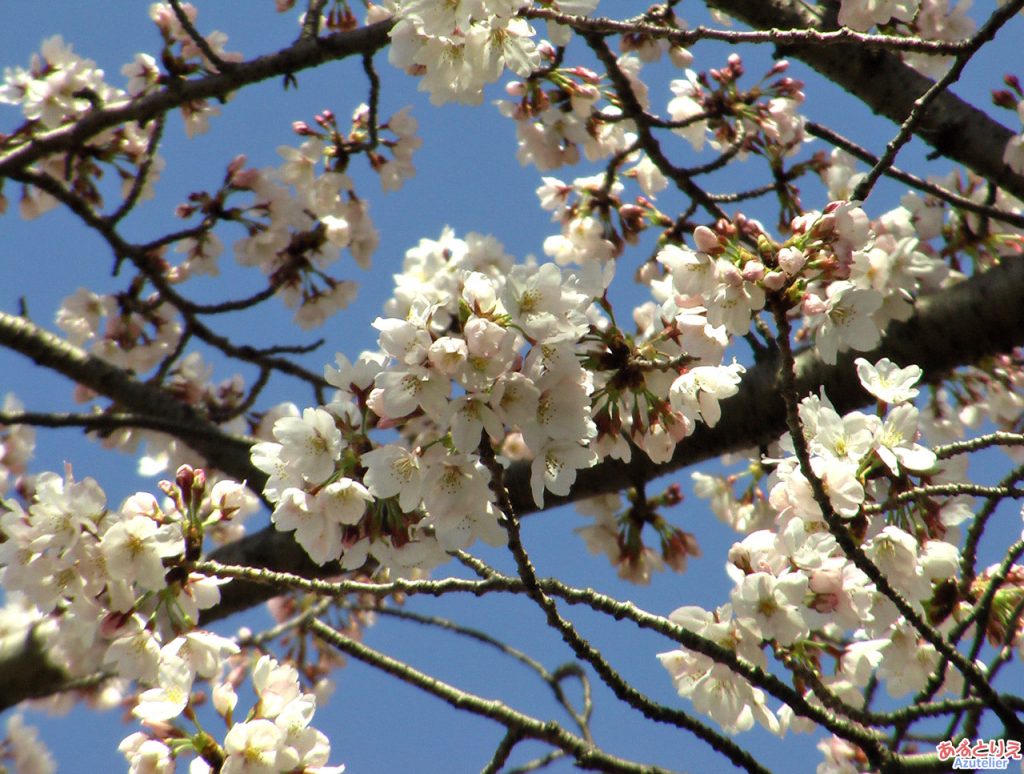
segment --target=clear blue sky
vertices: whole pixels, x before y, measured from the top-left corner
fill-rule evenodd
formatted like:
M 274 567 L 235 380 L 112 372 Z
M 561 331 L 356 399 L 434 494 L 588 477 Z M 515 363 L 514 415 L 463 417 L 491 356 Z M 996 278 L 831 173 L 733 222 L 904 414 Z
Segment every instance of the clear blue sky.
M 291 327 L 289 312 L 273 301 L 256 316 L 224 321 L 223 331 L 253 345 L 304 343 L 322 334 L 327 345 L 302 361 L 317 372 L 339 350 L 353 357 L 376 342 L 368 323 L 379 314 L 404 251 L 423 237 L 436 238 L 443 227 L 494 234 L 512 255 L 542 254 L 541 244 L 555 227 L 535 203 L 540 174 L 515 161 L 514 126 L 491 106 L 433 108 L 415 84 L 377 55 L 384 117 L 410 103 L 425 144 L 414 160 L 419 174 L 399 192 L 385 195 L 360 159 L 352 166 L 359 194 L 369 199 L 382 239 L 371 270 L 362 273 L 345 257 L 341 274 L 361 281 L 360 301 L 312 335 Z M 446 705 L 356 663 L 336 673 L 338 690 L 314 722 L 333 739 L 332 763 L 345 762 L 353 774 L 475 771 L 485 764 L 502 733 L 496 724 L 451 711 Z M 298 75 L 299 89 L 283 91 L 278 80 L 244 91 L 225 107 L 209 133 L 188 142 L 175 115 L 162 152 L 168 163 L 156 200 L 146 203 L 131 221 L 130 236 L 146 240 L 174 228 L 173 208 L 192 190 L 217 186 L 226 163 L 239 152 L 259 166 L 278 164 L 277 145 L 297 143 L 289 125 L 328 107 L 344 117 L 366 96 L 365 79 L 353 61 Z M 723 570 L 725 551 L 734 539 L 691 494 L 670 516 L 677 524 L 697 534 L 705 554 L 683 575 L 658 575 L 651 587 L 623 586 L 603 558 L 590 557 L 571 530 L 587 522 L 568 508 L 527 520 L 524 537 L 540 573 L 612 593 L 663 615 L 681 604 L 712 606 L 727 601 L 730 585 Z M 0 308 L 12 312 L 23 295 L 33 320 L 49 328 L 60 300 L 81 285 L 100 291 L 120 287 L 110 276 L 111 257 L 100 242 L 59 211 L 25 224 L 13 208 L 0 222 L 0 258 L 8 280 L 0 288 Z M 159 39 L 142 3 L 7 0 L 0 29 L 0 65 L 24 65 L 43 39 L 58 32 L 82 55 L 98 60 L 115 86 L 124 84 L 118 70 L 138 51 L 157 52 Z M 367 633 L 367 642 L 457 685 L 542 716 L 562 719 L 541 685 L 518 665 L 447 634 L 385 619 Z M 610 751 L 679 770 L 729 770 L 727 762 L 684 733 L 643 720 L 598 686 L 594 726 L 597 741 Z M 572 655 L 544 625 L 540 612 L 522 599 L 413 599 L 408 608 L 486 629 L 540 659 L 550 670 Z M 123 768 L 116 743 L 135 728 L 116 712 L 97 714 L 77 709 L 64 719 L 30 714 L 66 772 L 95 772 Z M 671 647 L 665 639 L 573 609 L 579 627 L 635 685 L 657 701 L 690 710 L 689 703 L 679 700 L 654 654 Z M 255 3 L 200 2 L 199 28 L 229 32 L 229 48 L 250 57 L 284 47 L 298 32 L 294 14 L 276 15 L 269 0 Z M 114 505 L 136 489 L 153 490 L 154 482 L 137 478 L 131 458 L 99 453 L 74 431 L 41 434 L 35 470 L 60 470 L 65 460 L 73 461 L 76 477 L 96 476 Z M 14 355 L 0 352 L 0 394 L 13 390 L 32 410 L 74 409 L 69 385 Z M 895 127 L 872 118 L 850 96 L 809 83 L 807 112 L 814 120 L 832 121 L 853 138 L 879 149 Z M 758 731 L 737 738 L 769 767 L 781 771 L 812 771 L 819 759 L 811 737 L 791 735 L 781 742 Z M 1016 54 L 1007 43 L 968 72 L 971 93 L 982 106 Z M 256 275 L 241 273 L 225 255 L 222 276 L 203 288 L 210 296 L 239 295 L 259 284 Z M 266 401 L 293 400 L 303 407 L 312 399 L 298 384 L 280 380 L 272 385 Z M 696 70 L 723 65 L 727 49 L 702 44 L 694 49 Z M 765 70 L 769 47 L 744 52 L 750 78 Z M 902 188 L 883 187 L 868 209 L 875 216 L 895 201 Z M 721 191 L 742 186 L 746 168 L 741 165 L 718 179 Z M 629 15 L 647 4 L 604 3 L 606 13 Z M 652 87 L 653 104 L 660 110 L 670 96 L 666 81 Z M 912 148 L 900 155 L 900 165 L 914 168 L 924 154 Z M 257 612 L 231 622 L 224 631 L 266 620 Z M 0 132 L 16 124 L 14 111 L 0 110 Z M 238 368 L 217 362 L 216 380 L 228 377 Z M 552 173 L 569 179 L 589 172 L 586 168 Z M 667 209 L 686 206 L 668 196 L 658 201 Z M 804 202 L 811 207 L 824 205 L 809 191 Z M 632 270 L 624 267 L 617 282 L 624 285 Z M 18 194 L 10 184 L 5 192 L 14 204 Z M 254 529 L 267 522 L 266 514 L 251 522 Z M 689 492 L 689 476 L 677 477 Z M 492 551 L 484 555 L 509 566 Z M 690 152 L 679 142 L 680 158 Z

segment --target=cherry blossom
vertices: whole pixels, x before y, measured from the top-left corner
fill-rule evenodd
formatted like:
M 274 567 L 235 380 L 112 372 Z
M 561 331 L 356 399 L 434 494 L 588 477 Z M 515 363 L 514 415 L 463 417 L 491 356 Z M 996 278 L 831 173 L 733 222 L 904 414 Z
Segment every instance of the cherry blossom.
M 895 170 L 893 159 L 911 134 L 930 141 L 947 99 L 940 88 L 920 96 L 883 162 L 803 117 L 804 86 L 781 60 L 753 82 L 739 52 L 710 68 L 702 48 L 683 49 L 684 36 L 744 42 L 719 16 L 691 31 L 670 2 L 629 20 L 589 19 L 595 0 L 393 0 L 368 6 L 364 26 L 346 3 L 305 8 L 299 42 L 277 54 L 250 59 L 226 50 L 227 34 L 203 29 L 194 5 L 154 3 L 148 13 L 163 46 L 122 66 L 123 89 L 56 35 L 26 65 L 4 71 L 0 99 L 20 121 L 0 135 L 0 157 L 26 220 L 62 207 L 108 244 L 123 284 L 80 288 L 60 303 L 53 320 L 63 339 L 41 331 L 24 353 L 75 380 L 82 412 L 48 420 L 81 424 L 107 447 L 138 456 L 140 473 L 173 477 L 112 507 L 97 481 L 31 469 L 38 415 L 6 397 L 0 443 L 0 573 L 6 593 L 0 621 L 3 642 L 38 642 L 49 666 L 99 706 L 119 705 L 140 724 L 119 745 L 130 771 L 257 772 L 332 772 L 330 740 L 312 724 L 344 652 L 424 687 L 420 673 L 377 656 L 361 635 L 375 617 L 424 592 L 524 593 L 610 689 L 650 716 L 650 706 L 575 628 L 565 602 L 633 621 L 675 639 L 658 657 L 680 698 L 714 723 L 700 734 L 736 763 L 726 738 L 760 725 L 774 734 L 827 728 L 819 771 L 886 770 L 917 763 L 914 706 L 894 726 L 873 722 L 875 685 L 937 714 L 966 716 L 937 696 L 960 696 L 970 716 L 1004 707 L 996 667 L 1022 653 L 1019 556 L 979 569 L 981 536 L 999 500 L 1016 498 L 1018 473 L 981 490 L 968 484 L 969 456 L 994 445 L 1019 460 L 1024 381 L 1019 351 L 985 348 L 981 362 L 854 361 L 865 396 L 834 387 L 840 351 L 898 347 L 889 324 L 919 317 L 952 288 L 1008 266 L 1024 245 L 1015 182 L 958 170 L 925 181 Z M 323 326 L 357 297 L 351 263 L 366 270 L 380 240 L 364 175 L 378 175 L 382 193 L 397 191 L 416 173 L 419 123 L 408 107 L 392 113 L 372 54 L 381 47 L 433 102 L 482 105 L 509 70 L 496 113 L 514 121 L 516 156 L 530 174 L 580 165 L 541 179 L 536 198 L 552 219 L 527 256 L 513 257 L 494 236 L 445 228 L 407 249 L 366 351 L 356 355 L 344 333 L 321 381 L 304 345 L 239 346 L 216 331 L 218 317 L 277 298 L 301 329 Z M 343 109 L 295 119 L 274 167 L 259 169 L 237 154 L 206 190 L 199 183 L 174 210 L 181 226 L 133 243 L 121 222 L 156 191 L 167 112 L 178 112 L 191 139 L 232 108 L 233 92 L 271 73 L 296 83 L 314 50 L 322 62 L 356 53 L 369 87 Z M 700 554 L 698 527 L 676 527 L 681 485 L 653 491 L 652 478 L 702 454 L 707 443 L 734 468 L 694 473 L 694 492 L 736 533 L 725 564 L 728 602 L 713 610 L 686 603 L 665 617 L 545 577 L 519 515 L 572 499 L 593 521 L 575 531 L 627 581 L 642 584 Z M 978 26 L 965 4 L 938 0 L 841 0 L 834 34 L 809 16 L 796 48 L 822 52 L 868 46 L 876 58 L 939 78 L 954 60 L 920 44 L 966 40 Z M 195 627 L 248 600 L 240 583 L 219 603 L 231 576 L 270 588 L 273 630 L 230 637 Z M 274 572 L 253 566 L 248 544 L 277 546 L 282 536 L 296 543 L 327 581 Z M 785 408 L 785 424 L 738 429 L 728 410 L 759 390 L 767 375 Z M 1 753 L 25 771 L 52 771 L 50 756 L 16 714 Z M 434 679 L 429 690 L 507 725 L 509 741 L 530 737 L 493 702 L 481 713 L 473 696 Z M 230 272 L 257 281 L 225 305 L 200 301 L 193 288 Z M 544 741 L 600 769 L 602 753 L 586 725 L 590 709 L 576 717 L 589 760 L 546 725 Z M 265 409 L 256 400 L 282 375 L 310 387 L 306 396 Z M 1024 135 L 1013 133 L 987 167 L 1024 171 Z M 735 161 L 751 172 L 749 191 L 719 192 L 715 174 Z M 1024 91 L 1010 74 L 993 101 L 1024 119 Z M 888 205 L 871 188 L 881 172 L 914 189 Z M 238 543 L 262 495 L 272 514 L 267 532 Z M 243 360 L 260 375 L 213 380 L 222 355 Z M 456 557 L 480 579 L 440 579 Z M 215 546 L 236 540 L 242 568 L 203 559 L 237 555 Z M 958 68 L 977 50 L 957 49 Z

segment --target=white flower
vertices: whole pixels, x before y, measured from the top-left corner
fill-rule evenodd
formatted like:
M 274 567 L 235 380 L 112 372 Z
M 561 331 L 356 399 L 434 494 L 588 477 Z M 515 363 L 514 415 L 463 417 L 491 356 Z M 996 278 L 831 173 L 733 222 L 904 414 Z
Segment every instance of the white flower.
M 527 427 L 536 420 L 540 395 L 540 391 L 532 380 L 517 371 L 501 375 L 495 383 L 490 395 L 491 404 L 499 418 L 510 426 Z
M 342 353 L 336 353 L 336 368 L 325 364 L 324 371 L 324 377 L 327 382 L 340 390 L 344 397 L 350 397 L 355 392 L 365 392 L 373 385 L 375 377 L 383 370 L 386 358 L 380 353 L 366 351 L 361 353 L 358 359 L 353 364 Z
M 379 342 L 381 349 L 405 365 L 423 365 L 432 342 L 428 331 L 421 325 L 411 321 L 389 318 L 377 318 L 373 323 L 373 327 L 380 331 Z
M 132 713 L 145 722 L 154 722 L 167 721 L 178 716 L 185 708 L 190 698 L 193 678 L 193 672 L 185 661 L 175 658 L 168 658 L 161 663 L 157 681 L 158 687 L 144 691 L 141 695 L 138 703 Z
M 279 530 L 295 530 L 296 538 L 314 561 L 321 565 L 340 556 L 342 549 L 342 525 L 352 525 L 359 521 L 372 497 L 363 485 L 348 478 L 342 478 L 326 486 L 315 494 L 292 488 L 285 490 L 272 515 L 272 519 Z
M 873 365 L 863 358 L 855 359 L 858 377 L 864 389 L 881 401 L 891 404 L 913 400 L 920 393 L 914 385 L 920 380 L 923 372 L 919 366 L 912 365 L 902 369 L 887 358 L 883 358 Z
M 268 718 L 274 718 L 291 702 L 301 694 L 298 673 L 292 665 L 282 664 L 268 656 L 262 656 L 252 670 L 252 679 L 253 687 L 259 699 L 259 715 Z
M 756 688 L 725 665 L 715 663 L 706 674 L 695 681 L 690 695 L 695 709 L 717 721 L 729 734 L 750 730 L 755 719 L 772 733 L 779 733 L 778 719 L 766 706 L 764 692 Z
M 718 282 L 714 290 L 706 296 L 708 322 L 712 325 L 725 327 L 728 332 L 737 335 L 745 335 L 749 329 L 752 314 L 763 308 L 765 301 L 764 291 L 759 285 L 744 281 L 738 268 L 720 257 L 716 262 L 716 270 Z
M 831 365 L 835 363 L 840 344 L 859 351 L 868 351 L 878 344 L 881 334 L 871 316 L 882 306 L 883 298 L 877 291 L 858 288 L 850 281 L 839 281 L 828 286 L 826 307 L 815 335 L 815 346 L 824 362 Z
M 885 418 L 878 436 L 877 453 L 894 474 L 898 474 L 900 466 L 913 471 L 926 471 L 936 466 L 937 458 L 934 452 L 915 442 L 918 432 L 918 410 L 911 404 L 901 404 L 893 409 Z
M 484 400 L 483 396 L 464 395 L 451 402 L 449 422 L 452 441 L 456 449 L 465 452 L 472 452 L 478 448 L 481 440 L 481 431 L 485 430 L 492 439 L 499 440 L 504 436 L 503 425 L 493 410 Z
M 894 586 L 913 601 L 923 600 L 931 597 L 932 589 L 930 581 L 924 574 L 919 565 L 918 556 L 919 545 L 916 539 L 910 534 L 898 527 L 889 525 L 885 527 L 865 544 L 864 551 L 887 577 Z
M 543 507 L 545 488 L 554 494 L 564 496 L 569 494 L 572 485 L 575 481 L 577 470 L 595 465 L 598 457 L 593 450 L 574 441 L 554 441 L 539 450 L 531 465 L 531 490 L 538 507 Z
M 503 304 L 516 323 L 535 339 L 551 342 L 576 337 L 584 324 L 580 314 L 581 306 L 587 301 L 586 297 L 574 291 L 564 278 L 558 266 L 548 263 L 534 268 L 521 265 L 515 266 L 508 276 L 502 296 Z
M 166 660 L 174 658 L 184 661 L 199 677 L 208 679 L 214 676 L 221 668 L 226 658 L 239 652 L 239 647 L 234 641 L 210 632 L 196 630 L 176 638 L 161 648 L 161 659 Z
M 368 405 L 379 417 L 387 419 L 398 419 L 415 411 L 417 407 L 421 408 L 430 416 L 439 420 L 443 418 L 447 408 L 447 400 L 450 389 L 450 381 L 436 370 L 412 365 L 407 371 L 382 371 L 375 379 L 376 386 L 369 396 Z
M 100 543 L 108 572 L 114 577 L 137 583 L 143 588 L 149 590 L 158 590 L 165 587 L 165 570 L 162 559 L 184 554 L 184 543 L 180 526 L 176 524 L 161 526 L 146 516 L 135 516 L 113 525 L 104 535 Z
M 445 454 L 439 458 L 430 460 L 425 477 L 427 481 L 423 494 L 424 504 L 433 516 L 443 515 L 451 517 L 456 517 L 476 512 L 484 508 L 491 498 L 489 487 L 489 473 L 474 455 L 462 454 Z
M 675 80 L 670 83 L 670 88 L 676 96 L 668 103 L 668 111 L 673 121 L 682 121 L 693 118 L 703 113 L 704 109 L 699 100 L 702 90 L 698 82 L 696 73 L 691 70 L 686 70 L 686 80 Z M 673 131 L 687 140 L 693 146 L 694 150 L 699 151 L 703 148 L 708 127 L 706 120 L 698 120 L 684 127 L 678 128 Z
M 224 750 L 227 754 L 221 769 L 221 774 L 278 774 L 282 769 L 277 765 L 278 751 L 284 739 L 284 732 L 270 720 L 258 718 L 244 723 L 236 723 L 227 733 L 224 740 Z
M 852 465 L 841 460 L 833 458 L 824 460 L 817 458 L 811 461 L 815 475 L 819 476 L 833 508 L 838 515 L 846 517 L 852 517 L 857 515 L 864 500 L 865 492 L 863 487 L 856 477 L 856 468 Z
M 342 477 L 323 488 L 316 496 L 317 504 L 323 511 L 325 517 L 344 525 L 353 525 L 359 522 L 366 510 L 366 505 L 374 500 L 372 496 L 363 484 L 346 477 Z
M 396 445 L 386 445 L 365 453 L 361 457 L 361 462 L 368 469 L 363 479 L 365 485 L 371 494 L 380 498 L 399 496 L 399 504 L 404 512 L 411 513 L 419 506 L 423 479 L 419 459 L 416 455 Z
M 56 315 L 56 323 L 66 333 L 73 344 L 80 345 L 89 340 L 94 339 L 99 331 L 102 318 L 111 313 L 114 302 L 112 297 L 99 295 L 81 286 L 74 294 L 64 299 Z
M 151 632 L 145 629 L 138 628 L 138 630 L 113 640 L 108 648 L 104 659 L 104 663 L 113 665 L 118 675 L 122 677 L 148 683 L 156 682 L 160 661 L 160 643 Z
M 718 285 L 717 263 L 707 253 L 694 251 L 687 248 L 667 243 L 657 254 L 657 261 L 664 265 L 671 274 L 675 290 L 682 295 L 701 295 L 710 294 Z
M 745 369 L 742 365 L 734 364 L 727 366 L 696 366 L 677 378 L 670 387 L 669 396 L 672 407 L 689 417 L 694 418 L 699 414 L 709 427 L 715 427 L 721 416 L 720 400 L 730 397 L 738 392 L 738 386 Z
M 1024 134 L 1012 136 L 1006 146 L 1003 156 L 1003 162 L 1018 175 L 1024 175 Z
M 813 434 L 808 433 L 810 449 L 813 454 L 826 458 L 838 459 L 855 465 L 872 450 L 879 423 L 878 418 L 855 411 L 842 417 L 828 405 L 819 405 L 806 399 L 801 402 L 799 413 L 806 428 L 813 428 Z
M 123 753 L 128 760 L 129 766 L 129 774 L 173 774 L 175 766 L 170 749 L 160 740 L 151 738 L 144 733 L 136 732 L 125 738 L 118 746 L 119 751 Z
M 778 578 L 766 572 L 757 572 L 745 576 L 732 593 L 733 608 L 736 616 L 753 619 L 762 636 L 768 640 L 776 640 L 780 646 L 788 646 L 809 632 L 808 625 L 802 613 L 805 608 L 803 600 L 808 588 L 808 577 L 800 573 L 790 573 Z
M 915 631 L 909 626 L 904 626 L 890 633 L 888 643 L 882 650 L 883 657 L 877 671 L 879 677 L 885 680 L 888 693 L 894 697 L 923 690 L 935 671 L 939 661 L 939 655 L 934 646 L 918 638 Z M 947 675 L 956 671 L 950 670 Z
M 280 455 L 284 464 L 309 481 L 315 483 L 322 482 L 332 474 L 344 443 L 333 416 L 326 410 L 318 408 L 305 408 L 301 419 L 297 417 L 283 417 L 275 422 L 273 430 L 274 437 L 281 445 Z

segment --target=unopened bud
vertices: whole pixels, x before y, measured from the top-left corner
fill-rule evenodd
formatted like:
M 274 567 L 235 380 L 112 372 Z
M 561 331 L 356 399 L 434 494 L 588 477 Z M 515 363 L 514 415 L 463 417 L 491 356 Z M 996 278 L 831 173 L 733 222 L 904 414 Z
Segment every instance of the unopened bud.
M 757 260 L 753 260 L 747 262 L 742 269 L 742 275 L 745 281 L 750 282 L 758 282 L 766 275 L 766 268 L 762 262 Z
M 183 493 L 189 492 L 192 488 L 195 475 L 195 471 L 190 465 L 184 464 L 178 468 L 176 475 L 176 482 L 178 486 Z
M 720 245 L 717 235 L 709 228 L 705 226 L 697 226 L 694 230 L 693 235 L 695 243 L 699 251 L 707 253 L 717 252 Z
M 1016 109 L 1017 100 L 1012 93 L 1006 90 L 992 90 L 992 101 L 996 106 L 1011 109 Z
M 217 712 L 223 717 L 227 717 L 234 709 L 237 703 L 238 697 L 233 687 L 228 683 L 218 683 L 213 687 L 212 698 L 213 704 Z
M 690 66 L 693 60 L 693 55 L 689 50 L 681 46 L 670 46 L 668 53 L 670 61 L 675 67 L 682 69 Z
M 779 291 L 785 284 L 787 279 L 785 273 L 778 271 L 774 271 L 766 274 L 762 280 L 762 284 L 765 289 L 771 291 Z
M 804 316 L 811 316 L 824 314 L 827 308 L 826 302 L 818 296 L 808 293 L 803 298 L 801 304 L 801 311 Z

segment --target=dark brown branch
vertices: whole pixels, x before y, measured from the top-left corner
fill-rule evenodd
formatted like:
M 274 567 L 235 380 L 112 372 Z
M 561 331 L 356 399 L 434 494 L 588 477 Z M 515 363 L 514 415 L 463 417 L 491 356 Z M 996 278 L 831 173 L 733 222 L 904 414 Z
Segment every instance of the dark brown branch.
M 901 125 L 913 109 L 915 101 L 933 85 L 933 81 L 902 62 L 898 54 L 862 46 L 858 43 L 839 42 L 826 46 L 809 42 L 780 45 L 777 54 L 803 61 L 841 88 L 860 99 L 874 112 Z M 1024 198 L 1024 176 L 1015 174 L 1003 163 L 1002 156 L 1012 132 L 969 103 L 946 90 L 921 115 L 915 133 L 942 155 L 965 166 L 1019 198 Z M 709 5 L 762 31 L 782 27 L 798 29 L 819 29 L 817 20 L 802 3 L 791 0 L 708 0 Z
M 914 101 L 912 108 L 901 124 L 898 133 L 887 145 L 884 153 L 869 172 L 855 187 L 852 198 L 859 201 L 866 199 L 875 183 L 894 163 L 897 153 L 914 135 L 923 123 L 924 116 L 952 84 L 956 82 L 972 57 L 980 48 L 991 41 L 999 30 L 1024 4 L 1024 0 L 1014 0 L 997 9 L 989 19 L 956 56 L 952 67 L 923 94 Z
M 1024 261 L 1013 259 L 946 291 L 918 300 L 914 318 L 891 326 L 878 349 L 862 355 L 871 362 L 885 356 L 902 365 L 916 363 L 924 369 L 926 379 L 936 379 L 955 367 L 1024 345 Z M 771 360 L 748 369 L 738 394 L 722 402 L 723 418 L 713 429 L 702 425 L 678 449 L 670 462 L 659 467 L 638 451 L 629 465 L 613 459 L 581 472 L 569 497 L 547 496 L 547 507 L 618 490 L 640 480 L 646 481 L 717 456 L 772 442 L 784 432 L 784 410 L 775 383 L 775 364 Z M 20 318 L 0 314 L 0 342 L 47 366 L 116 399 L 132 411 L 149 414 L 167 404 L 168 417 L 182 416 L 180 438 L 208 458 L 212 465 L 261 489 L 266 475 L 251 466 L 245 441 L 228 436 L 209 423 L 196 425 L 194 414 L 187 408 L 109 365 L 95 359 Z M 269 528 L 212 551 L 211 558 L 226 564 L 241 564 L 323 578 L 340 572 L 336 565 L 316 566 L 291 535 Z M 842 412 L 874 402 L 860 387 L 853 362 L 859 353 L 844 353 L 835 367 L 825 365 L 810 350 L 797 356 L 797 390 L 803 396 L 824 387 L 838 411 Z M 224 587 L 220 605 L 205 613 L 204 620 L 218 619 L 265 601 L 276 592 L 256 583 L 236 581 Z M 529 484 L 529 464 L 516 462 L 504 476 L 514 506 L 520 514 L 536 511 Z M 24 681 L 8 672 L 8 658 L 0 658 L 0 705 L 9 706 L 26 697 Z M 37 692 L 52 670 L 37 658 L 39 676 L 32 691 Z M 21 654 L 16 648 L 9 659 Z
M 325 63 L 357 55 L 370 54 L 386 45 L 392 21 L 383 21 L 370 26 L 313 39 L 301 39 L 281 51 L 232 66 L 229 71 L 178 83 L 136 100 L 92 112 L 73 123 L 35 136 L 31 140 L 0 157 L 0 178 L 25 168 L 46 156 L 78 148 L 103 131 L 130 122 L 144 123 L 184 104 L 210 98 L 222 98 L 246 85 L 316 67 Z
M 107 397 L 127 411 L 144 416 L 154 416 L 169 426 L 177 426 L 173 435 L 201 455 L 209 465 L 240 481 L 263 482 L 266 474 L 253 467 L 249 458 L 250 439 L 231 435 L 161 389 L 141 382 L 128 372 L 92 356 L 58 336 L 41 329 L 29 320 L 0 311 L 0 345 L 28 357 L 38 366 L 54 371 Z M 262 488 L 262 483 L 256 483 L 256 492 Z
M 1020 228 L 1024 228 L 1024 215 L 976 202 L 947 189 L 890 165 L 885 172 L 886 176 L 904 183 L 915 189 L 958 208 Z M 879 157 L 831 129 L 815 122 L 807 122 L 806 131 L 868 164 L 876 165 Z

